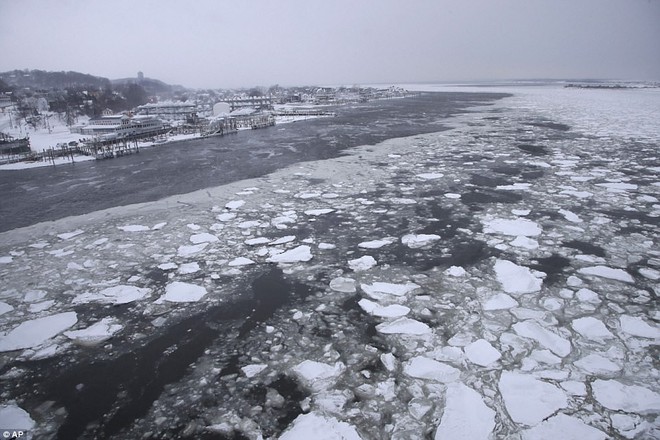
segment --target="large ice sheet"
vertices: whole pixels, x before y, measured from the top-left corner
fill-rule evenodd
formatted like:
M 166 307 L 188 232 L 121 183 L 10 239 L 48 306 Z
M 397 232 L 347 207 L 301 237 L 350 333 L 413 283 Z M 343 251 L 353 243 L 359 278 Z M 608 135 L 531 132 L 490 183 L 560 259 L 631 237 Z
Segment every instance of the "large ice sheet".
M 65 312 L 23 322 L 0 338 L 0 352 L 3 352 L 36 347 L 42 344 L 60 333 L 76 324 L 78 320 L 76 312 Z
M 481 395 L 474 390 L 461 383 L 447 385 L 446 402 L 442 418 L 434 436 L 435 440 L 453 439 L 476 440 L 488 439 L 495 426 L 495 412 L 485 404 Z
M 535 377 L 514 372 L 503 371 L 499 383 L 499 389 L 509 414 L 514 421 L 529 426 L 533 426 L 539 423 L 559 409 L 566 407 L 569 403 L 566 394 L 562 390 L 551 384 L 535 378 Z

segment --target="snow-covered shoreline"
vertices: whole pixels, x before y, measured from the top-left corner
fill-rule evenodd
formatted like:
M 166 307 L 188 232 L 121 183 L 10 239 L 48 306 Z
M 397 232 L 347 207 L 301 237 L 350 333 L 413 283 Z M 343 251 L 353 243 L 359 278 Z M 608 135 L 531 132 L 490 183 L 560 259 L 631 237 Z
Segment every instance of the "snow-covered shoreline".
M 141 344 L 140 339 L 213 306 L 230 305 L 232 293 L 277 266 L 287 281 L 306 284 L 312 294 L 278 309 L 244 338 L 237 359 L 237 372 L 227 373 L 225 341 L 215 341 L 181 380 L 168 386 L 146 415 L 124 431 L 133 435 L 168 421 L 173 427 L 227 434 L 238 431 L 251 438 L 281 433 L 275 422 L 288 405 L 300 412 L 282 438 L 306 435 L 318 428 L 350 438 L 455 437 L 605 439 L 611 431 L 624 438 L 652 438 L 660 433 L 660 376 L 651 354 L 660 340 L 657 300 L 660 259 L 656 218 L 660 217 L 660 168 L 644 165 L 657 160 L 660 131 L 631 112 L 628 130 L 617 136 L 617 127 L 604 128 L 596 115 L 609 112 L 605 106 L 582 112 L 594 100 L 564 104 L 563 93 L 551 91 L 506 98 L 493 106 L 450 119 L 451 130 L 396 139 L 353 149 L 342 157 L 293 165 L 269 175 L 143 204 L 120 207 L 0 233 L 0 273 L 5 283 L 0 299 L 6 306 L 0 320 L 4 332 L 0 344 L 12 348 L 24 322 L 38 329 L 44 317 L 56 321 L 62 333 L 43 333 L 33 346 L 3 354 L 6 360 L 49 358 L 61 352 L 75 356 L 95 341 L 111 341 L 97 348 L 99 359 L 111 359 L 110 353 Z M 283 374 L 304 389 L 304 398 L 287 403 L 276 383 Z M 41 430 L 48 424 L 15 395 L 6 408 L 27 410 Z M 120 318 L 102 321 L 97 312 L 112 313 L 111 304 L 129 304 Z M 265 398 L 255 403 L 249 390 L 263 387 Z M 187 419 L 177 412 L 182 403 L 196 416 Z M 637 122 L 641 139 L 628 140 Z M 152 279 L 154 271 L 165 277 L 160 284 Z M 21 381 L 21 371 L 5 380 Z M 573 122 L 568 130 L 555 124 Z M 550 119 L 559 107 L 566 112 Z

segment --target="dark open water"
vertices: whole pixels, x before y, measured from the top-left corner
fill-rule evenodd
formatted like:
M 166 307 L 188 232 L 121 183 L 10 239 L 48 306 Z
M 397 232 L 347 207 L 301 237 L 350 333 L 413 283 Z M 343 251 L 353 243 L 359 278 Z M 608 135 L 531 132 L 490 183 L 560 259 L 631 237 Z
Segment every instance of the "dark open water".
M 444 130 L 449 122 L 448 117 L 468 110 L 471 106 L 484 104 L 507 95 L 479 93 L 427 93 L 413 98 L 376 101 L 365 104 L 337 108 L 338 116 L 281 125 L 265 129 L 241 132 L 235 135 L 185 141 L 154 148 L 144 149 L 138 154 L 115 159 L 33 169 L 0 172 L 0 232 L 73 215 L 80 215 L 112 207 L 157 200 L 176 194 L 182 194 L 239 180 L 261 176 L 294 163 L 336 157 L 349 148 L 361 145 L 372 145 L 387 139 Z

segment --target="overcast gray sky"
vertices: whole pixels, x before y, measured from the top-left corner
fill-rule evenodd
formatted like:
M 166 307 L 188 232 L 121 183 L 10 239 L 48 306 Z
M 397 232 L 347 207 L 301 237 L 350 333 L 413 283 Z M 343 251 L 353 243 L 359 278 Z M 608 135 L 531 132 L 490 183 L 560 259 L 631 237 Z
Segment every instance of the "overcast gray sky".
M 536 78 L 575 78 L 660 79 L 660 0 L 271 0 L 182 0 L 0 0 L 0 72 L 14 69 L 71 70 L 112 78 L 134 77 L 139 70 L 149 77 L 190 87 L 211 88 L 263 85 L 348 84 Z

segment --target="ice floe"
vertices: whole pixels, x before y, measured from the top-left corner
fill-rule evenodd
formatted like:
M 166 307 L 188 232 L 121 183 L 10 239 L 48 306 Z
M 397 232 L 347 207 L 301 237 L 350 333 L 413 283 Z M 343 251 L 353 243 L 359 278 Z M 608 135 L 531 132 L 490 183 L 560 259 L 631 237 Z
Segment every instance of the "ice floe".
M 527 321 L 518 322 L 513 325 L 514 331 L 520 336 L 535 340 L 542 346 L 559 356 L 564 357 L 571 353 L 572 347 L 570 341 L 549 330 L 532 320 L 525 320 Z
M 602 321 L 594 317 L 588 316 L 590 317 L 584 317 L 573 320 L 572 325 L 573 329 L 585 338 L 590 340 L 601 341 L 607 339 L 613 338 L 614 336 L 607 328 Z
M 347 261 L 349 268 L 356 272 L 366 271 L 377 265 L 377 261 L 371 256 L 364 256 L 359 258 Z
M 36 423 L 31 417 L 29 413 L 13 403 L 0 405 L 0 426 L 4 431 L 4 438 L 8 438 L 15 432 L 10 430 L 16 430 L 16 438 L 18 438 L 18 431 L 26 431 L 21 433 L 21 437 L 26 434 L 31 435 L 30 431 L 35 427 Z
M 186 302 L 197 302 L 207 294 L 207 290 L 202 286 L 194 284 L 176 281 L 167 285 L 165 289 L 165 294 L 160 297 L 156 302 L 158 304 L 165 302 L 185 303 Z
M 422 248 L 442 238 L 438 235 L 434 234 L 408 234 L 401 237 L 401 242 L 405 245 L 413 249 Z
M 333 417 L 328 416 L 321 414 L 310 413 L 299 415 L 292 423 L 290 427 L 280 436 L 280 440 L 318 439 L 319 440 L 361 440 L 360 436 L 354 427 L 346 422 L 342 422 Z
M 518 218 L 513 220 L 505 219 L 492 219 L 483 221 L 484 229 L 484 233 L 492 233 L 513 236 L 539 236 L 542 232 L 542 228 L 536 223 L 530 220 Z
M 80 345 L 91 346 L 99 344 L 113 337 L 113 335 L 122 330 L 123 326 L 120 324 L 113 318 L 106 317 L 100 321 L 84 329 L 72 331 L 67 331 L 63 333 L 67 338 Z
M 341 277 L 337 277 L 330 281 L 329 285 L 331 289 L 339 292 L 350 293 L 356 292 L 356 284 L 355 280 L 351 278 Z
M 118 230 L 119 229 L 125 232 L 139 232 L 150 231 L 151 229 L 150 227 L 143 225 L 139 225 L 133 224 L 135 225 L 130 225 L 118 226 Z
M 568 404 L 568 400 L 564 391 L 553 385 L 529 375 L 507 371 L 502 371 L 498 386 L 508 412 L 511 417 L 515 422 L 530 426 L 538 424 L 561 408 L 565 408 Z
M 489 438 L 495 426 L 495 412 L 485 404 L 481 395 L 474 390 L 461 383 L 447 385 L 446 398 L 442 418 L 434 436 L 435 440 L 453 439 L 472 440 L 481 440 Z
M 426 324 L 413 319 L 403 317 L 394 321 L 380 324 L 376 326 L 376 330 L 381 333 L 386 334 L 420 335 L 429 334 L 432 332 L 431 328 Z
M 391 238 L 385 238 L 387 239 L 368 241 L 362 242 L 358 244 L 358 247 L 366 249 L 378 249 L 384 246 L 391 244 L 396 240 Z
M 311 260 L 313 257 L 310 246 L 306 245 L 301 245 L 297 247 L 276 255 L 272 256 L 266 260 L 269 262 L 278 263 L 286 263 L 305 262 Z
M 619 410 L 632 413 L 645 414 L 652 414 L 660 412 L 660 394 L 638 385 L 627 385 L 616 380 L 605 380 L 597 379 L 592 384 L 592 388 L 594 397 L 601 405 L 612 410 Z
M 208 233 L 198 233 L 200 234 L 195 234 L 190 237 L 190 241 L 194 244 L 207 243 L 211 243 L 218 242 L 219 238 L 216 236 L 212 234 Z
M 403 296 L 419 288 L 420 286 L 411 282 L 407 282 L 402 284 L 381 282 L 375 282 L 371 284 L 361 284 L 360 287 L 367 295 L 375 299 L 383 299 L 383 294 L 397 296 Z
M 634 283 L 634 278 L 628 273 L 622 269 L 612 268 L 604 266 L 592 266 L 579 269 L 578 268 L 578 272 L 584 275 L 588 275 L 600 277 L 624 282 L 629 283 Z
M 524 294 L 537 292 L 541 290 L 542 282 L 542 277 L 536 276 L 542 273 L 534 273 L 528 268 L 523 266 L 519 266 L 512 262 L 507 260 L 496 260 L 494 267 L 496 277 L 505 292 L 515 294 Z
M 539 440 L 550 439 L 573 440 L 605 440 L 609 437 L 603 432 L 586 424 L 579 419 L 560 413 L 543 421 L 532 428 L 522 431 L 522 440 Z
M 23 322 L 3 336 L 0 336 L 0 352 L 12 351 L 17 350 L 36 347 L 44 343 L 74 325 L 79 321 L 75 312 L 64 312 L 48 316 L 25 321 Z
M 500 352 L 493 347 L 489 342 L 484 339 L 479 339 L 464 347 L 464 350 L 467 357 L 472 363 L 485 367 L 489 366 L 501 358 Z
M 623 315 L 619 318 L 621 329 L 626 334 L 639 337 L 655 339 L 660 338 L 660 328 L 650 325 L 640 317 L 636 317 L 627 315 Z
M 403 370 L 405 374 L 413 378 L 429 380 L 445 383 L 455 382 L 460 378 L 461 371 L 449 365 L 437 361 L 424 356 L 416 356 L 408 361 L 404 366 Z
M 151 289 L 147 288 L 141 288 L 130 285 L 116 285 L 118 286 L 109 287 L 98 292 L 87 292 L 77 295 L 72 301 L 73 304 L 80 304 L 94 302 L 118 305 L 130 303 L 145 298 L 151 294 Z

